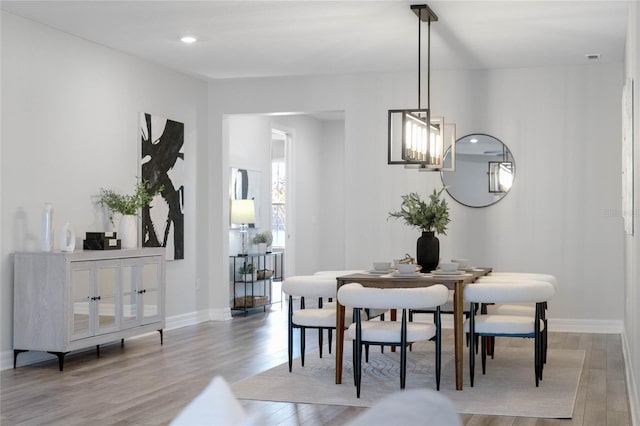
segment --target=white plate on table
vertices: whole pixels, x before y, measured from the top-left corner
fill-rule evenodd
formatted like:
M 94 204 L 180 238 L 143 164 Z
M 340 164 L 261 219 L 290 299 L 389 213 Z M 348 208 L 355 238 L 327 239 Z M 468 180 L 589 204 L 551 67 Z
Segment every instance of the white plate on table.
M 431 274 L 439 276 L 455 276 L 464 275 L 465 271 L 458 270 L 454 271 L 432 270 L 434 271 L 431 271 Z
M 367 273 L 371 274 L 380 275 L 384 275 L 389 273 L 391 271 L 387 270 L 368 270 Z
M 481 271 L 483 269 L 479 269 L 474 266 L 468 266 L 470 267 L 460 268 L 459 270 L 471 272 L 477 271 Z
M 417 271 L 416 272 L 410 273 L 406 273 L 394 272 L 390 274 L 391 277 L 404 278 L 412 278 L 421 277 L 422 275 L 423 274 Z

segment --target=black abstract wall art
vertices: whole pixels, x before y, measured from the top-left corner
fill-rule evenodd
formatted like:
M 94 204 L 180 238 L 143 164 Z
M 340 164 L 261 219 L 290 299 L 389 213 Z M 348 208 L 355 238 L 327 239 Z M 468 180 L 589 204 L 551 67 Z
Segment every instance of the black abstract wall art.
M 147 113 L 140 113 L 141 169 L 141 176 L 143 180 L 148 182 L 152 193 L 162 186 L 162 192 L 155 197 L 150 205 L 142 209 L 142 247 L 166 247 L 166 260 L 184 259 L 184 124 L 179 122 L 152 115 Z

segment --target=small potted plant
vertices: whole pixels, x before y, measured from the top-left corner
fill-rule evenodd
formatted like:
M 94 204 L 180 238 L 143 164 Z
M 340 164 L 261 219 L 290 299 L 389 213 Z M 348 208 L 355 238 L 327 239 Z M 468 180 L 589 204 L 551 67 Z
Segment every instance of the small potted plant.
M 151 191 L 149 182 L 140 180 L 137 183 L 133 194 L 121 194 L 111 190 L 101 188 L 99 193 L 96 197 L 96 203 L 107 209 L 111 223 L 114 224 L 113 217 L 115 213 L 122 215 L 120 220 L 119 233 L 122 243 L 122 248 L 133 248 L 137 246 L 137 216 L 139 209 L 150 204 L 154 196 L 161 192 L 163 188 L 162 186 L 155 191 Z
M 429 198 L 429 203 L 422 200 L 418 194 L 413 192 L 402 196 L 401 211 L 389 212 L 389 217 L 403 220 L 407 225 L 418 228 L 422 231 L 422 236 L 418 239 L 416 254 L 418 264 L 422 266 L 423 273 L 436 268 L 439 262 L 439 241 L 435 236 L 436 233 L 446 235 L 447 226 L 450 221 L 449 214 L 449 208 L 445 199 L 441 199 L 440 196 L 447 187 L 443 187 L 438 192 L 435 188 Z
M 245 263 L 239 267 L 238 272 L 240 275 L 242 280 L 246 282 L 255 281 L 254 277 L 254 273 L 255 269 L 253 264 L 251 263 Z
M 271 245 L 272 241 L 272 235 L 270 231 L 266 231 L 264 232 L 256 234 L 253 239 L 253 243 L 257 245 L 259 254 L 265 254 L 267 251 L 267 247 Z

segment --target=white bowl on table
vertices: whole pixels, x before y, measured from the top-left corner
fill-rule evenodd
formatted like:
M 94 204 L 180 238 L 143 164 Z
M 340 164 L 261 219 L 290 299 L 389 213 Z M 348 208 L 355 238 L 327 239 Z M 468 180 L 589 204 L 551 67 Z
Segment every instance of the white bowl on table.
M 458 270 L 459 264 L 460 263 L 454 262 L 442 262 L 438 265 L 442 271 L 449 272 L 453 272 Z
M 373 262 L 374 270 L 379 271 L 387 271 L 389 270 L 391 266 L 391 262 L 377 261 L 379 262 Z
M 404 263 L 396 264 L 396 268 L 400 274 L 408 274 L 415 273 L 417 269 L 417 265 L 413 264 Z
M 451 259 L 451 263 L 452 262 L 458 263 L 458 268 L 460 269 L 464 269 L 469 267 L 470 263 L 469 259 Z

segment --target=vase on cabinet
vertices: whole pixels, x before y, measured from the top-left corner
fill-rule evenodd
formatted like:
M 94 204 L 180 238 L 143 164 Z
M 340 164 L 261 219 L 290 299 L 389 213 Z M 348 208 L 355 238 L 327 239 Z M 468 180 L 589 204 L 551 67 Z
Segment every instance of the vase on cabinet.
M 121 241 L 121 247 L 124 249 L 137 248 L 137 239 L 138 235 L 137 228 L 137 221 L 138 217 L 135 215 L 122 215 L 119 226 L 118 234 L 119 234 Z
M 49 252 L 53 251 L 53 241 L 54 237 L 52 217 L 53 213 L 52 203 L 45 203 L 43 209 L 42 214 L 41 237 L 41 250 L 44 251 Z
M 422 268 L 422 272 L 426 273 L 437 268 L 439 261 L 439 241 L 434 232 L 424 231 L 417 241 L 416 252 L 416 261 Z

